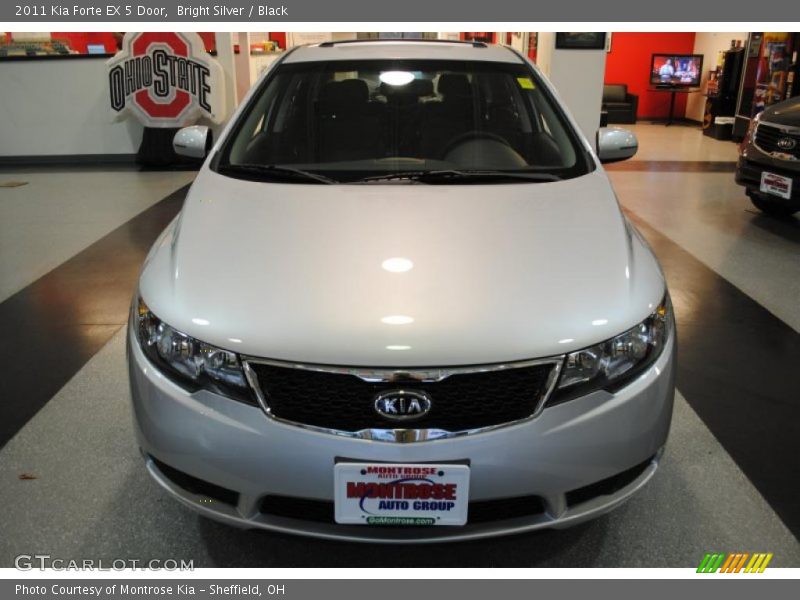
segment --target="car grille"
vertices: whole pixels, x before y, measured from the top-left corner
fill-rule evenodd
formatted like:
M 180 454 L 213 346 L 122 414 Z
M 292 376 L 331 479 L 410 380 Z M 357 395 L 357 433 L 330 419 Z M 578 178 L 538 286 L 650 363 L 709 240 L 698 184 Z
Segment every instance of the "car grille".
M 760 123 L 757 127 L 755 137 L 755 142 L 760 149 L 768 153 L 777 153 L 788 154 L 792 156 L 796 159 L 800 159 L 800 132 L 794 132 L 788 133 L 778 127 Z M 784 138 L 794 140 L 795 144 L 793 149 L 783 149 L 779 147 L 778 142 Z
M 631 468 L 595 483 L 567 492 L 566 497 L 567 506 L 572 507 L 604 495 L 612 495 L 620 490 L 634 481 L 651 465 L 655 455 L 640 463 Z
M 214 484 L 190 475 L 166 464 L 160 461 L 151 455 L 150 458 L 163 475 L 179 487 L 193 494 L 210 498 L 231 506 L 237 506 L 239 499 L 239 494 L 234 491 Z
M 516 518 L 534 517 L 543 514 L 545 510 L 545 504 L 542 498 L 538 496 L 522 496 L 511 498 L 469 502 L 467 524 L 472 525 Z M 330 501 L 316 500 L 283 496 L 270 495 L 264 497 L 260 504 L 260 513 L 268 515 L 331 524 L 335 523 L 334 510 L 334 503 Z
M 311 367 L 300 368 L 248 361 L 248 366 L 256 376 L 255 384 L 260 387 L 262 396 L 272 416 L 286 421 L 335 431 L 350 432 L 373 429 L 426 429 L 459 432 L 500 425 L 531 417 L 545 400 L 555 363 L 541 363 L 462 372 L 458 370 L 438 381 L 420 381 L 404 375 L 395 376 L 391 381 L 368 381 L 350 373 L 317 370 Z M 391 420 L 375 411 L 375 396 L 381 392 L 399 389 L 427 392 L 431 400 L 431 409 L 426 415 L 409 422 Z

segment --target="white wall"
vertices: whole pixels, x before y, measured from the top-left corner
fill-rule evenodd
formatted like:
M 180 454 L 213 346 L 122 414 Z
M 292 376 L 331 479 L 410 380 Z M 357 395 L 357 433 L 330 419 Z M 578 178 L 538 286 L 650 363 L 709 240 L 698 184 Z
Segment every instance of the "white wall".
M 743 46 L 746 41 L 748 33 L 744 32 L 698 32 L 695 37 L 694 54 L 704 54 L 703 69 L 703 75 L 701 83 L 701 89 L 704 93 L 708 77 L 708 72 L 715 69 L 719 52 L 729 49 L 731 40 L 742 40 Z M 705 110 L 705 96 L 701 93 L 688 95 L 685 117 L 702 122 Z
M 515 33 L 511 33 L 511 40 L 510 47 L 523 54 L 527 54 L 527 44 L 528 32 L 523 32 L 519 36 Z M 505 45 L 508 32 L 496 32 L 498 43 Z
M 109 106 L 106 58 L 81 58 L 20 61 L 0 61 L 0 158 L 6 156 L 122 155 L 136 154 L 141 142 L 143 127 L 133 117 L 115 122 Z M 224 32 L 216 34 L 217 58 L 223 68 L 227 100 L 226 114 L 220 126 L 204 120 L 198 122 L 212 126 L 216 137 L 237 105 L 237 57 L 233 52 L 233 38 L 236 34 Z M 242 95 L 250 86 L 250 64 L 239 65 L 241 87 L 238 91 Z M 271 60 L 280 55 L 270 55 Z
M 0 61 L 0 156 L 99 154 L 134 154 L 138 149 L 142 134 L 142 125 L 131 119 L 113 123 L 109 105 L 106 67 L 104 58 Z
M 237 40 L 239 47 L 239 53 L 234 55 L 236 90 L 236 105 L 240 103 L 249 90 L 253 81 L 250 49 L 251 41 L 250 33 L 246 32 L 239 32 Z
M 222 67 L 226 102 L 225 113 L 223 121 L 227 122 L 232 115 L 237 104 L 236 57 L 234 53 L 234 32 L 215 32 L 215 43 L 217 51 L 216 59 Z M 219 131 L 215 129 L 214 133 L 215 139 Z
M 593 144 L 599 127 L 606 56 L 605 50 L 568 50 L 555 48 L 555 32 L 540 32 L 538 36 L 537 55 L 537 64 L 546 76 L 550 79 L 587 138 Z

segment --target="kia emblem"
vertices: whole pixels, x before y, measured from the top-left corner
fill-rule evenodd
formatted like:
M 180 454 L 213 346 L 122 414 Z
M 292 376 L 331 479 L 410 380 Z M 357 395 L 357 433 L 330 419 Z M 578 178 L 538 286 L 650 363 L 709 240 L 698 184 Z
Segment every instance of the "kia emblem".
M 797 145 L 797 141 L 790 137 L 781 137 L 777 142 L 777 147 L 782 150 L 789 151 L 794 149 Z
M 427 393 L 421 390 L 390 390 L 380 393 L 375 397 L 374 406 L 375 411 L 384 418 L 397 421 L 408 421 L 418 419 L 428 414 L 432 406 L 431 398 Z

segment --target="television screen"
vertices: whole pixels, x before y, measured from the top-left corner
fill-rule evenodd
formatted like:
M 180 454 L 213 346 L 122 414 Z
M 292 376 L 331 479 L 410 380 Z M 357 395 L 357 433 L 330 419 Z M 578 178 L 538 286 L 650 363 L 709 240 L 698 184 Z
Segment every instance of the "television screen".
M 658 86 L 683 86 L 692 87 L 699 86 L 702 74 L 703 55 L 665 54 L 653 54 L 651 63 L 650 78 L 650 84 Z

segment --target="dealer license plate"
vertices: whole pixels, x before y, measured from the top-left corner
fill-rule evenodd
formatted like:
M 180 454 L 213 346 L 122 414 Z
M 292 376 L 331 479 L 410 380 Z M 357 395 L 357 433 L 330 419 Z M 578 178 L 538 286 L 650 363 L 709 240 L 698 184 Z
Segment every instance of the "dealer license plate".
M 778 196 L 786 199 L 790 199 L 792 191 L 792 178 L 782 176 L 767 172 L 761 172 L 760 191 Z
M 396 526 L 441 525 L 460 526 L 467 522 L 470 467 L 459 464 L 410 464 L 341 462 L 335 465 L 335 521 L 341 524 L 384 525 Z

